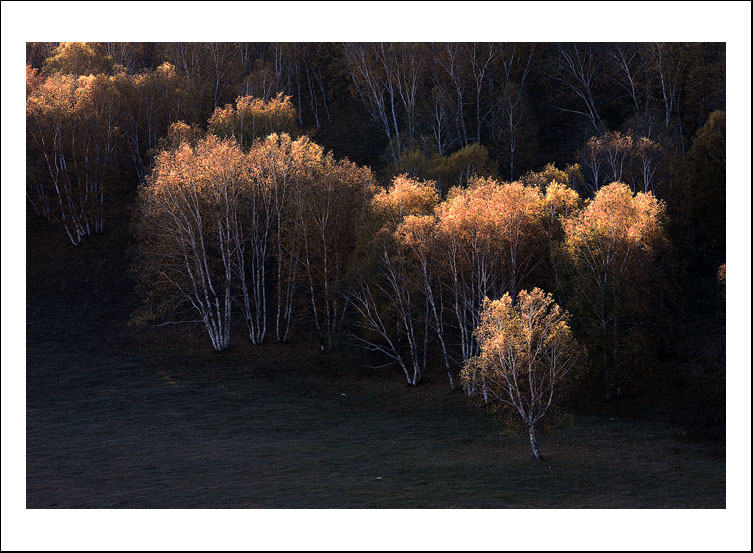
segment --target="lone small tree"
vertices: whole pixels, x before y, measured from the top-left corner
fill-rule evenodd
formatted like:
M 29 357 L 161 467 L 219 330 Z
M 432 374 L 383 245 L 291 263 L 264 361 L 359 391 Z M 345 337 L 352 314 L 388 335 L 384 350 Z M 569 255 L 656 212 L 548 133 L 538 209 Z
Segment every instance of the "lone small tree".
M 535 426 L 547 413 L 552 405 L 556 391 L 569 375 L 577 359 L 579 350 L 568 323 L 569 315 L 556 304 L 551 295 L 535 287 L 532 291 L 521 291 L 514 303 L 508 292 L 499 300 L 484 300 L 480 317 L 480 323 L 474 332 L 480 347 L 480 353 L 467 361 L 460 377 L 471 389 L 480 387 L 471 385 L 484 381 L 490 399 L 508 406 L 520 415 L 528 429 L 533 454 L 536 460 L 540 459 L 540 453 L 535 434 Z

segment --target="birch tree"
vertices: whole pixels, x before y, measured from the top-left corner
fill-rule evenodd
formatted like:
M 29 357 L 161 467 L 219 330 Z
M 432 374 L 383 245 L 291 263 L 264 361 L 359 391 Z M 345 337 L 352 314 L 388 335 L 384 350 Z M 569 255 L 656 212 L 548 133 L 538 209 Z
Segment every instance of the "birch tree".
M 683 60 L 672 44 L 655 43 L 650 46 L 650 50 L 653 57 L 654 65 L 660 86 L 664 114 L 663 121 L 665 129 L 669 130 L 673 114 L 677 111 L 679 120 L 682 64 Z M 680 135 L 682 131 L 680 126 Z
M 231 100 L 244 75 L 242 47 L 239 43 L 205 42 L 171 42 L 162 44 L 161 53 L 162 59 L 172 64 L 183 78 L 186 84 L 187 93 L 191 98 L 189 118 L 192 122 L 202 121 L 216 108 Z
M 308 289 L 313 321 L 322 351 L 332 350 L 336 345 L 348 304 L 344 296 L 345 277 L 353 255 L 358 227 L 363 221 L 376 186 L 374 177 L 370 169 L 355 164 L 346 159 L 336 161 L 331 152 L 325 155 L 319 146 L 308 151 L 307 155 L 315 165 L 315 170 L 301 175 L 294 189 L 292 198 L 296 233 L 298 244 L 295 251 Z
M 536 426 L 549 411 L 555 400 L 555 395 L 566 382 L 578 358 L 578 347 L 569 326 L 569 315 L 556 304 L 551 295 L 535 287 L 532 291 L 522 291 L 515 302 L 508 293 L 498 300 L 484 299 L 479 324 L 474 333 L 480 345 L 479 354 L 467 362 L 460 376 L 467 385 L 484 381 L 485 391 L 494 402 L 507 406 L 519 415 L 528 430 L 531 448 L 535 459 L 539 460 L 541 456 L 535 432 Z
M 423 291 L 428 309 L 428 316 L 440 346 L 443 361 L 451 389 L 455 391 L 455 364 L 450 354 L 446 324 L 447 308 L 440 279 L 440 273 L 438 265 L 442 260 L 436 253 L 438 245 L 436 234 L 437 219 L 433 213 L 424 215 L 408 215 L 399 226 L 397 231 L 400 241 L 410 253 L 414 263 L 417 267 L 423 284 Z
M 321 149 L 304 137 L 293 141 L 289 135 L 272 133 L 265 139 L 256 141 L 247 154 L 247 162 L 249 166 L 249 183 L 244 196 L 244 206 L 241 217 L 245 235 L 243 266 L 240 274 L 243 281 L 249 278 L 249 287 L 243 287 L 243 306 L 252 343 L 261 344 L 267 332 L 268 306 L 273 290 L 275 307 L 275 337 L 278 342 L 285 342 L 289 335 L 298 265 L 298 245 L 293 197 L 297 186 L 310 182 L 308 177 L 316 168 L 315 163 L 321 157 Z
M 463 62 L 461 46 L 456 43 L 432 44 L 432 55 L 435 60 L 435 71 L 437 75 L 437 81 L 445 90 L 444 97 L 449 98 L 454 97 L 453 113 L 456 130 L 456 141 L 463 147 L 468 145 L 469 139 L 465 118 L 465 98 L 467 75 L 467 68 Z
M 515 179 L 515 163 L 525 119 L 525 113 L 524 90 L 529 74 L 534 51 L 530 49 L 527 57 L 522 54 L 516 44 L 505 49 L 500 56 L 502 82 L 494 87 L 499 90 L 497 102 L 501 121 L 498 126 L 500 136 L 506 141 L 510 173 L 510 181 Z
M 629 182 L 634 191 L 641 190 L 645 192 L 654 191 L 658 182 L 658 171 L 661 164 L 663 152 L 657 143 L 646 137 L 636 137 L 630 132 L 608 131 L 601 135 L 592 137 L 588 140 L 585 147 L 578 155 L 590 174 L 589 191 L 595 194 L 605 182 Z
M 343 45 L 345 61 L 352 81 L 354 90 L 368 110 L 371 117 L 384 133 L 389 145 L 393 162 L 396 164 L 401 155 L 401 127 L 398 116 L 398 107 L 400 102 L 398 76 L 388 57 L 387 50 L 391 47 L 382 43 L 367 44 L 363 43 L 347 43 Z
M 475 143 L 481 144 L 482 123 L 491 112 L 491 109 L 482 108 L 482 94 L 484 87 L 488 80 L 492 69 L 493 63 L 500 54 L 500 46 L 495 43 L 465 43 L 465 56 L 469 63 L 472 73 L 475 92 Z M 487 101 L 486 105 L 492 104 Z
M 554 79 L 560 82 L 578 97 L 581 103 L 581 109 L 574 109 L 559 107 L 560 110 L 585 116 L 595 131 L 600 133 L 603 129 L 603 122 L 596 105 L 594 92 L 595 80 L 599 72 L 598 55 L 593 46 L 589 44 L 571 43 L 573 44 L 560 44 L 557 48 L 558 56 L 557 67 L 552 75 Z
M 71 244 L 80 245 L 84 237 L 104 230 L 105 185 L 119 137 L 116 116 L 118 105 L 117 91 L 112 78 L 105 75 L 75 77 L 56 73 L 40 83 L 26 100 L 27 129 L 27 155 L 45 169 L 40 172 L 38 165 L 27 183 L 27 195 L 35 209 L 42 216 L 59 218 Z
M 617 131 L 608 131 L 601 136 L 597 141 L 597 147 L 606 163 L 607 171 L 607 177 L 612 182 L 620 182 L 624 180 L 623 176 L 627 163 L 629 163 L 633 148 L 633 137 L 628 133 L 623 134 Z
M 193 311 L 208 333 L 213 348 L 218 352 L 229 348 L 233 292 L 238 272 L 243 262 L 243 240 L 239 223 L 239 199 L 247 179 L 243 153 L 233 140 L 221 140 L 211 135 L 193 145 L 185 143 L 175 150 L 163 150 L 156 158 L 154 171 L 139 189 L 138 212 L 135 230 L 140 240 L 139 273 L 145 295 L 153 316 L 173 314 L 182 310 Z
M 430 321 L 436 314 L 436 309 L 431 312 L 432 293 L 428 270 L 425 252 L 415 255 L 421 247 L 414 241 L 409 241 L 402 224 L 412 217 L 430 215 L 439 199 L 434 182 L 420 182 L 401 175 L 394 179 L 389 189 L 376 194 L 372 202 L 372 214 L 377 231 L 365 244 L 367 258 L 358 271 L 354 288 L 349 294 L 349 299 L 357 313 L 356 325 L 364 332 L 354 335 L 355 341 L 368 350 L 381 352 L 402 369 L 408 383 L 415 386 L 424 378 L 431 332 L 438 327 Z M 422 269 L 417 270 L 417 260 Z
M 641 137 L 634 142 L 632 155 L 634 159 L 635 170 L 635 174 L 632 179 L 634 191 L 641 191 L 645 193 L 651 192 L 655 192 L 658 185 L 658 172 L 661 164 L 662 150 L 658 144 L 646 137 Z
M 241 96 L 236 99 L 235 105 L 228 104 L 223 108 L 217 108 L 209 119 L 208 126 L 210 132 L 221 137 L 233 137 L 242 148 L 249 148 L 257 138 L 264 138 L 272 133 L 280 133 L 295 134 L 296 128 L 295 124 L 296 113 L 289 96 L 284 96 L 280 93 L 269 100 L 247 96 Z
M 438 235 L 441 241 L 444 271 L 443 281 L 452 300 L 452 308 L 460 341 L 461 359 L 466 360 L 477 354 L 477 344 L 473 338 L 473 330 L 479 323 L 478 317 L 483 299 L 488 296 L 497 297 L 508 290 L 514 297 L 522 284 L 545 256 L 543 235 L 541 197 L 538 189 L 526 186 L 519 182 L 500 184 L 492 179 L 474 178 L 467 190 L 453 189 L 445 202 L 437 208 L 438 222 Z
M 116 78 L 123 101 L 118 124 L 123 130 L 126 152 L 131 156 L 139 182 L 143 183 L 151 168 L 152 159 L 158 148 L 160 139 L 164 137 L 170 124 L 179 121 L 187 114 L 186 105 L 188 101 L 185 92 L 185 82 L 172 64 L 166 62 L 154 69 L 133 75 L 119 74 Z
M 608 51 L 608 58 L 613 68 L 612 79 L 629 99 L 634 109 L 634 114 L 633 122 L 638 125 L 634 129 L 638 132 L 650 138 L 654 127 L 654 78 L 652 56 L 650 45 L 642 44 L 616 43 Z
M 61 42 L 44 62 L 44 72 L 48 74 L 60 73 L 74 75 L 110 74 L 114 65 L 113 59 L 102 52 L 93 43 L 81 42 Z
M 565 234 L 564 251 L 574 272 L 575 300 L 580 316 L 586 321 L 600 347 L 606 400 L 610 399 L 614 393 L 621 394 L 621 387 L 626 377 L 620 362 L 620 353 L 629 343 L 630 333 L 644 322 L 648 312 L 648 291 L 658 283 L 652 281 L 654 261 L 666 241 L 664 233 L 665 205 L 650 192 L 634 194 L 624 183 L 613 183 L 600 189 L 592 201 L 582 211 L 573 213 L 564 223 Z

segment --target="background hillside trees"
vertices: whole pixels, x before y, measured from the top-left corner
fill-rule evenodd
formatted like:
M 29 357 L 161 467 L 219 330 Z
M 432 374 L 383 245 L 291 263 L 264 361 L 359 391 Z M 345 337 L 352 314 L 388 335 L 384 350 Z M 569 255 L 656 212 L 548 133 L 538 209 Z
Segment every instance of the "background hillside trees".
M 73 245 L 79 245 L 84 237 L 104 230 L 105 188 L 107 177 L 113 170 L 112 163 L 119 131 L 115 121 L 119 102 L 119 93 L 112 77 L 104 75 L 75 77 L 71 75 L 56 74 L 35 87 L 27 99 L 26 111 L 27 121 L 27 163 L 30 168 L 27 183 L 27 196 L 36 212 L 41 216 L 59 218 L 68 238 Z

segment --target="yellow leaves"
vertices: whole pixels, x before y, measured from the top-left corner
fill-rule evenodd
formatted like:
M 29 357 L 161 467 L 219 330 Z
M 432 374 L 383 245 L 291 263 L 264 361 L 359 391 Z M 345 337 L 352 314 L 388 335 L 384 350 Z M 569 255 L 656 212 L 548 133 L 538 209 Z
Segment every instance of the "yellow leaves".
M 582 181 L 583 178 L 579 164 L 569 165 L 563 170 L 556 168 L 553 163 L 548 163 L 541 171 L 537 172 L 532 171 L 520 178 L 525 185 L 539 187 L 543 192 L 550 183 L 556 183 L 564 187 L 570 186 L 577 182 Z
M 68 75 L 54 75 L 46 79 L 41 83 L 27 100 L 27 114 L 32 114 L 38 117 L 48 116 L 61 118 L 73 110 L 75 103 L 75 97 L 76 79 Z
M 193 126 L 189 125 L 183 121 L 178 121 L 173 123 L 168 127 L 166 145 L 168 149 L 174 149 L 178 148 L 185 143 L 194 143 L 201 137 L 201 130 Z
M 161 64 L 161 65 L 157 67 L 156 72 L 159 76 L 165 79 L 171 79 L 177 76 L 176 70 L 174 65 L 166 61 Z
M 577 192 L 567 186 L 556 181 L 552 180 L 546 189 L 545 195 L 543 199 L 543 206 L 546 212 L 551 218 L 568 217 L 570 213 L 575 211 L 578 207 L 580 203 L 580 197 Z
M 245 171 L 243 153 L 233 140 L 222 140 L 213 136 L 209 136 L 193 144 L 189 142 L 181 142 L 177 148 L 160 151 L 155 161 L 155 168 L 145 192 L 157 194 L 179 194 L 185 197 L 199 195 L 208 201 L 219 193 L 222 193 L 227 186 L 238 181 Z
M 237 97 L 235 105 L 228 104 L 223 108 L 217 107 L 208 122 L 210 132 L 223 137 L 234 136 L 242 146 L 249 147 L 255 139 L 265 137 L 271 133 L 282 132 L 291 133 L 295 132 L 295 123 L 296 113 L 289 96 L 285 96 L 279 93 L 276 97 L 266 100 L 248 95 Z
M 99 52 L 92 43 L 80 42 L 61 42 L 52 55 L 45 63 L 44 69 L 46 73 L 60 73 L 76 75 L 86 75 L 111 72 L 113 65 L 113 59 Z
M 374 189 L 373 175 L 369 169 L 360 167 L 346 160 L 336 161 L 331 154 L 324 155 L 322 147 L 303 137 L 293 141 L 288 134 L 271 134 L 266 139 L 258 141 L 245 153 L 234 138 L 220 138 L 212 134 L 200 139 L 196 139 L 195 130 L 183 123 L 177 123 L 171 126 L 173 145 L 159 152 L 155 160 L 155 167 L 147 185 L 141 193 L 146 197 L 158 197 L 172 194 L 187 198 L 196 198 L 210 207 L 226 195 L 242 201 L 277 205 L 281 209 L 292 209 L 293 202 L 300 201 L 300 209 L 342 209 L 343 215 L 346 210 L 367 206 Z M 351 219 L 338 220 L 336 210 L 330 217 L 329 226 L 346 224 Z
M 399 225 L 404 218 L 413 215 L 426 215 L 431 214 L 440 199 L 434 181 L 420 181 L 411 178 L 405 173 L 394 178 L 389 189 L 380 191 L 375 195 L 372 201 L 372 207 L 378 218 L 389 223 L 393 228 Z
M 480 345 L 480 354 L 466 366 L 465 379 L 472 378 L 474 372 L 481 370 L 494 382 L 517 382 L 518 376 L 512 373 L 532 372 L 537 373 L 550 371 L 557 359 L 564 358 L 572 359 L 577 352 L 577 346 L 569 326 L 569 315 L 558 306 L 551 295 L 537 288 L 530 291 L 522 290 L 514 303 L 509 293 L 496 300 L 485 299 L 482 306 L 479 324 L 474 333 Z
M 566 244 L 570 247 L 582 247 L 589 243 L 607 243 L 613 249 L 617 249 L 635 247 L 652 248 L 662 237 L 665 209 L 664 203 L 656 198 L 652 193 L 639 193 L 634 195 L 628 186 L 622 183 L 613 183 L 600 189 L 592 201 L 579 213 L 568 219 L 565 226 L 566 236 Z
M 428 245 L 433 237 L 434 232 L 437 219 L 434 215 L 408 215 L 397 228 L 397 235 L 401 237 L 402 241 L 414 248 Z

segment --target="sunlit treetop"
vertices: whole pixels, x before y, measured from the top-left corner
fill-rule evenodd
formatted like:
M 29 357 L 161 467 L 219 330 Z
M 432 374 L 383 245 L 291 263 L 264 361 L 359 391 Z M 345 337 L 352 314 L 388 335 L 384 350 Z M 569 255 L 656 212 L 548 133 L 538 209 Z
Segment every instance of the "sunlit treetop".
M 537 172 L 531 171 L 522 177 L 521 181 L 527 185 L 532 186 L 538 186 L 543 192 L 550 183 L 555 182 L 565 186 L 571 186 L 583 181 L 583 176 L 579 164 L 567 165 L 564 170 L 559 169 L 552 163 L 548 163 L 542 170 Z
M 223 108 L 217 108 L 209 119 L 209 132 L 222 137 L 234 136 L 242 147 L 250 147 L 255 139 L 265 137 L 271 133 L 280 133 L 295 134 L 296 128 L 296 112 L 289 97 L 279 93 L 274 98 L 267 100 L 250 96 L 242 96 L 237 98 L 235 105 L 229 103 Z
M 438 210 L 440 221 L 440 228 L 447 233 L 454 233 L 470 241 L 477 235 L 492 239 L 496 236 L 507 236 L 511 233 L 521 231 L 536 224 L 541 215 L 541 194 L 537 188 L 525 185 L 520 182 L 502 183 L 490 178 L 473 177 L 466 189 L 455 188 L 451 190 L 446 201 L 441 204 Z
M 432 213 L 439 201 L 439 195 L 434 181 L 421 181 L 411 178 L 405 173 L 394 178 L 390 187 L 377 193 L 372 202 L 373 208 L 378 217 L 394 228 L 406 217 L 412 215 L 427 215 Z
M 578 208 L 581 202 L 581 198 L 576 191 L 564 184 L 553 179 L 547 187 L 543 200 L 543 207 L 548 216 L 552 219 L 556 219 L 562 217 L 567 217 Z
M 103 54 L 91 43 L 81 42 L 61 42 L 50 57 L 45 62 L 44 69 L 45 73 L 60 73 L 76 75 L 86 75 L 104 73 L 111 73 L 114 67 L 114 63 L 111 57 Z
M 511 372 L 528 373 L 531 363 L 547 364 L 546 352 L 553 344 L 561 348 L 557 354 L 564 357 L 566 353 L 562 348 L 575 351 L 576 345 L 569 326 L 569 314 L 561 309 L 550 295 L 537 287 L 530 291 L 522 290 L 514 303 L 509 293 L 497 300 L 486 298 L 482 307 L 481 320 L 475 334 L 481 347 L 480 359 L 483 365 L 497 366 L 499 357 L 507 360 L 500 368 Z
M 571 249 L 584 249 L 598 251 L 599 255 L 608 256 L 626 248 L 635 249 L 650 250 L 664 240 L 663 230 L 665 215 L 665 205 L 651 193 L 639 193 L 634 195 L 626 184 L 615 182 L 600 189 L 594 198 L 581 212 L 567 220 L 565 224 L 566 238 L 566 246 Z

